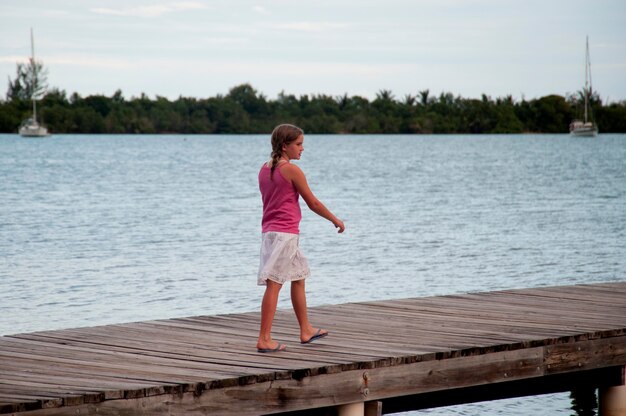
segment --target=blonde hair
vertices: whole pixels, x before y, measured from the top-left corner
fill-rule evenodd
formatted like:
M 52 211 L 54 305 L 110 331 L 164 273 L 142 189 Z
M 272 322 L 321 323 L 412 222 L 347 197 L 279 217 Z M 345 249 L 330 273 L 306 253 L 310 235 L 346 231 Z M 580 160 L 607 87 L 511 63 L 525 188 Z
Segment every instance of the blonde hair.
M 288 145 L 304 134 L 303 130 L 296 126 L 289 124 L 279 124 L 273 131 L 271 137 L 272 152 L 269 164 L 271 171 L 270 177 L 272 178 L 275 169 L 278 165 L 278 163 L 282 155 L 284 145 Z

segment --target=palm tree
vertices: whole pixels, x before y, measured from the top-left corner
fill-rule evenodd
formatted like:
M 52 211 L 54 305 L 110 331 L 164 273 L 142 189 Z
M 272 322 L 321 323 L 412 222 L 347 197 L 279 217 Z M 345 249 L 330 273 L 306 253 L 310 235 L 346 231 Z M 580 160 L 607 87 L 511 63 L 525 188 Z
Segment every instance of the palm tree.
M 421 104 L 425 106 L 428 104 L 429 96 L 429 89 L 427 89 L 419 92 Z

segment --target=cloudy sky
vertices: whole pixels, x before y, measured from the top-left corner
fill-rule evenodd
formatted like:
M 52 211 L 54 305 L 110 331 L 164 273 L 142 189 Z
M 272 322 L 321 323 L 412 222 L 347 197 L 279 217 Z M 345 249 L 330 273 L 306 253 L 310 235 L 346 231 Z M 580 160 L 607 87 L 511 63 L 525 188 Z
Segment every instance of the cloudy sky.
M 49 70 L 48 85 L 83 95 L 100 94 L 111 95 L 119 88 L 127 98 L 143 93 L 175 99 L 179 96 L 206 97 L 227 93 L 232 87 L 246 82 L 272 100 L 282 91 L 288 94 L 360 95 L 372 99 L 380 89 L 391 90 L 397 99 L 427 89 L 433 94 L 448 92 L 465 97 L 512 95 L 515 99 L 530 99 L 552 94 L 566 95 L 580 89 L 584 81 L 585 35 L 589 35 L 594 89 L 607 101 L 626 100 L 626 1 L 622 0 L 315 0 L 187 0 L 0 0 L 0 76 L 4 79 L 0 94 L 4 96 L 8 78 L 14 78 L 16 62 L 25 61 L 30 53 L 30 27 L 34 29 L 36 54 Z

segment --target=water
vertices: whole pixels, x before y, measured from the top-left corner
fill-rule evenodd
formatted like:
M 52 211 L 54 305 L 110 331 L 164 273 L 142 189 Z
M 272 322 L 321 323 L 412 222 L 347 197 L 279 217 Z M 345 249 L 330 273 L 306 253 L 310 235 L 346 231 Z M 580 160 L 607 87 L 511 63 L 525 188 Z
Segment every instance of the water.
M 315 194 L 346 222 L 347 233 L 337 236 L 331 224 L 304 209 L 301 243 L 314 273 L 307 285 L 309 305 L 541 286 L 626 280 L 626 135 L 602 135 L 595 139 L 551 135 L 445 136 L 307 136 L 301 165 Z M 0 136 L 0 334 L 186 316 L 258 310 L 263 288 L 256 286 L 260 232 L 261 203 L 256 180 L 258 169 L 269 154 L 269 136 L 98 136 L 60 135 L 45 139 L 23 139 L 13 135 Z M 567 393 L 413 412 L 417 415 L 569 415 L 571 403 Z M 278 307 L 290 308 L 289 298 L 284 293 Z

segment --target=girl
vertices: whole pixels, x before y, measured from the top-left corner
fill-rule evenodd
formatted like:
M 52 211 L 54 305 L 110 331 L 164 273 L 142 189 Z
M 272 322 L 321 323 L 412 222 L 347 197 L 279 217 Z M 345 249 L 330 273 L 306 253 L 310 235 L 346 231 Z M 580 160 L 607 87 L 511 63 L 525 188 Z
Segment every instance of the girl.
M 300 341 L 304 344 L 328 335 L 328 331 L 315 328 L 308 321 L 305 290 L 305 280 L 310 274 L 307 261 L 298 246 L 301 215 L 299 200 L 300 195 L 312 211 L 333 223 L 341 234 L 345 228 L 343 222 L 330 212 L 313 194 L 301 169 L 289 161 L 294 159 L 299 160 L 303 151 L 304 134 L 300 128 L 286 123 L 275 127 L 271 137 L 272 150 L 271 159 L 261 167 L 258 177 L 263 204 L 262 231 L 262 241 L 258 285 L 267 285 L 261 307 L 261 322 L 257 348 L 258 352 L 276 352 L 285 350 L 286 346 L 273 340 L 271 336 L 271 329 L 277 306 L 279 292 L 285 282 L 291 281 L 291 300 L 300 328 Z

